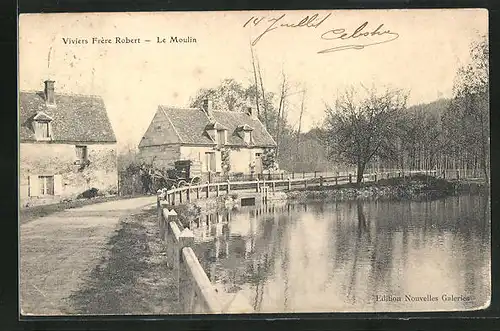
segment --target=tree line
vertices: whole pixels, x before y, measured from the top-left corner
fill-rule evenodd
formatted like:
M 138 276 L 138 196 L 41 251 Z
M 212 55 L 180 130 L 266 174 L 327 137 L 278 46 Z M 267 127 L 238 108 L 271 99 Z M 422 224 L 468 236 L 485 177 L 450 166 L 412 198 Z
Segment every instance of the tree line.
M 325 105 L 325 122 L 303 133 L 302 120 L 310 110 L 306 107 L 307 87 L 299 82 L 293 82 L 282 68 L 278 86 L 272 89 L 267 85 L 259 59 L 255 51 L 251 48 L 251 74 L 247 85 L 230 78 L 222 80 L 220 84 L 212 88 L 198 90 L 191 100 L 190 107 L 201 107 L 203 99 L 210 98 L 215 109 L 227 111 L 242 111 L 248 105 L 253 105 L 260 120 L 277 143 L 274 153 L 280 168 L 291 172 L 312 171 L 336 171 L 348 168 L 356 170 L 358 183 L 365 172 L 385 169 L 426 170 L 461 169 L 474 172 L 489 181 L 490 158 L 489 153 L 489 52 L 487 38 L 484 36 L 470 46 L 470 61 L 457 70 L 452 98 L 408 107 L 407 102 L 411 92 L 392 87 L 368 87 L 362 84 L 350 87 L 333 97 L 334 101 Z M 300 112 L 297 125 L 291 125 L 287 115 L 292 107 Z

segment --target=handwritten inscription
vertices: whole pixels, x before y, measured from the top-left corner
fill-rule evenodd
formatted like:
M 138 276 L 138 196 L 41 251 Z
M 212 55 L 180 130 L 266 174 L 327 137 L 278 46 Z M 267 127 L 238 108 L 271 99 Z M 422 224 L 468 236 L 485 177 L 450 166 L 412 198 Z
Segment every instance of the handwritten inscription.
M 399 37 L 398 33 L 384 27 L 383 23 L 370 28 L 368 22 L 364 22 L 352 31 L 342 28 L 332 28 L 322 32 L 320 35 L 320 40 L 332 42 L 332 46 L 318 51 L 317 53 L 321 54 L 350 49 L 360 50 L 366 47 L 393 41 Z M 252 42 L 253 47 L 266 35 L 281 28 L 305 28 L 316 29 L 321 26 L 325 26 L 327 20 L 331 17 L 331 13 L 321 16 L 317 13 L 313 15 L 307 15 L 295 22 L 287 21 L 286 14 L 270 17 L 263 16 L 259 17 L 253 16 L 244 23 L 243 28 L 251 26 L 258 27 L 263 27 L 264 31 L 257 36 Z M 338 43 L 343 41 L 352 42 L 347 44 L 343 42 L 340 46 Z

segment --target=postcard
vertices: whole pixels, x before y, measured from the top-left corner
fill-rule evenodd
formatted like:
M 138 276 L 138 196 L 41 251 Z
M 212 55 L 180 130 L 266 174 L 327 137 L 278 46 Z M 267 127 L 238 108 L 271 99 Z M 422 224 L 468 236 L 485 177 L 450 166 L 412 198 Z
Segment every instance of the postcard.
M 81 13 L 20 14 L 19 21 L 19 296 L 22 316 L 304 313 L 469 311 L 488 308 L 491 299 L 489 69 L 488 11 L 484 9 L 411 9 L 405 10 L 367 10 Z

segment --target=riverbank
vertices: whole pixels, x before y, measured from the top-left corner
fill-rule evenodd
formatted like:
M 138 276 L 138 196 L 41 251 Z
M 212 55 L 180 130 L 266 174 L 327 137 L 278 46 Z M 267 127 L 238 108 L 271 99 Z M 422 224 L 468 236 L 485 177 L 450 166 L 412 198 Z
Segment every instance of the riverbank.
M 461 193 L 486 193 L 490 190 L 486 184 L 478 182 L 454 182 L 430 176 L 422 175 L 416 175 L 411 177 L 407 176 L 398 178 L 382 179 L 375 182 L 363 183 L 359 184 L 352 183 L 331 187 L 327 186 L 321 187 L 311 187 L 307 189 L 299 189 L 287 192 L 287 199 L 297 201 L 316 200 L 325 199 L 337 201 L 341 201 L 363 199 L 415 200 L 432 199 L 436 199 Z
M 489 186 L 480 181 L 450 181 L 443 179 L 419 174 L 417 175 L 385 179 L 381 179 L 375 182 L 371 182 L 358 184 L 350 183 L 333 186 L 310 186 L 306 188 L 298 188 L 286 191 L 269 192 L 268 201 L 294 201 L 305 202 L 309 200 L 319 200 L 342 201 L 365 199 L 366 200 L 380 199 L 387 200 L 431 200 L 464 193 L 477 194 L 489 194 Z M 246 192 L 235 192 L 217 197 L 212 197 L 174 206 L 179 224 L 185 227 L 189 227 L 190 223 L 204 214 L 223 211 L 229 209 L 238 208 L 242 197 L 254 197 L 259 198 L 258 194 Z
M 165 248 L 160 236 L 157 224 L 157 218 L 156 207 L 127 216 L 122 219 L 117 230 L 107 243 L 108 248 L 106 254 L 97 265 L 76 292 L 72 293 L 68 300 L 70 309 L 69 313 L 92 315 L 112 314 L 116 315 L 131 314 L 154 315 L 179 313 L 177 301 L 174 295 L 176 289 L 173 274 L 165 267 Z

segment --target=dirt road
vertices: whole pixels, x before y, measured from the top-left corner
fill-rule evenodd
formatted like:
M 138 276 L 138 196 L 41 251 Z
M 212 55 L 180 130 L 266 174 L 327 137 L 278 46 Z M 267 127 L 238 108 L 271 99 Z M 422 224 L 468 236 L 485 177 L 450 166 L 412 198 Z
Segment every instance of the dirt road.
M 108 202 L 67 210 L 36 219 L 20 226 L 20 290 L 21 310 L 24 315 L 54 315 L 78 313 L 92 313 L 83 302 L 82 291 L 86 291 L 88 300 L 98 302 L 88 296 L 90 285 L 96 278 L 96 270 L 103 270 L 107 268 L 104 264 L 109 263 L 109 258 L 117 254 L 141 260 L 140 254 L 150 253 L 149 243 L 146 237 L 147 229 L 154 232 L 154 216 L 147 225 L 139 223 L 137 219 L 144 218 L 145 208 L 156 206 L 155 196 Z M 127 233 L 127 226 L 132 230 L 135 225 L 136 230 L 128 233 L 137 236 L 128 238 L 128 244 L 117 250 L 116 244 L 124 241 L 123 235 Z M 106 288 L 95 288 L 95 292 L 105 292 Z M 80 292 L 80 301 L 74 299 Z M 95 313 L 99 313 L 99 307 L 94 307 Z M 143 237 L 137 237 L 141 233 L 137 230 L 142 230 Z M 154 210 L 150 210 L 149 214 L 154 215 Z M 133 261 L 129 265 L 138 265 Z

